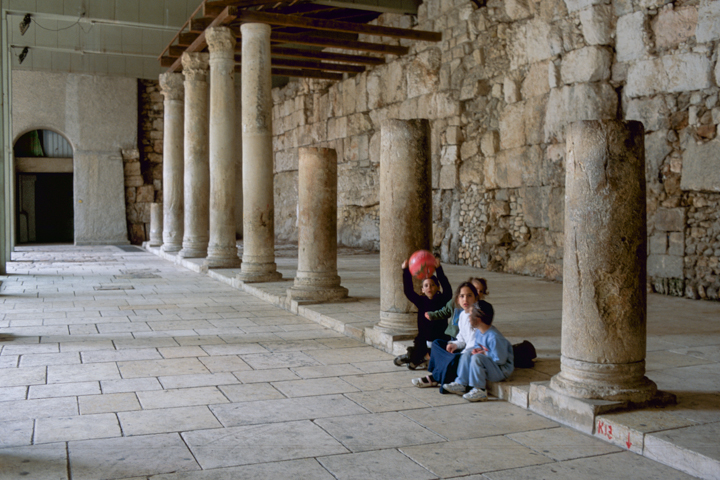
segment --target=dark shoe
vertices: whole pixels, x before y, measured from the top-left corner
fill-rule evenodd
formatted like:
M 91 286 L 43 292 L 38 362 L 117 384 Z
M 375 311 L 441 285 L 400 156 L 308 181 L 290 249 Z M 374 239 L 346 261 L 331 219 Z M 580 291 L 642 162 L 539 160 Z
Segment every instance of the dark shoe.
M 393 361 L 396 366 L 401 366 L 404 364 L 410 363 L 410 360 L 409 355 L 406 354 L 395 357 L 394 361 Z
M 408 368 L 411 370 L 427 370 L 428 366 L 428 361 L 424 361 L 416 365 L 417 364 L 411 363 L 413 362 L 408 363 Z

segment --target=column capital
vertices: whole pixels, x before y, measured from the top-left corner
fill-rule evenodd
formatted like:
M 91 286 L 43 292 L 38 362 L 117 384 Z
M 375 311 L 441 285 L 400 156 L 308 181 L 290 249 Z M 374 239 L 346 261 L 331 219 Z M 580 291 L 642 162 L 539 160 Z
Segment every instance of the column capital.
M 160 75 L 159 80 L 161 91 L 166 100 L 183 100 L 184 94 L 184 79 L 182 73 L 176 73 L 168 72 Z
M 234 55 L 236 43 L 235 35 L 231 29 L 227 27 L 213 27 L 206 30 L 206 34 L 205 38 L 211 55 L 218 54 L 225 54 Z
M 184 73 L 186 80 L 202 80 L 208 75 L 209 67 L 209 53 L 193 52 L 183 52 L 181 59 Z

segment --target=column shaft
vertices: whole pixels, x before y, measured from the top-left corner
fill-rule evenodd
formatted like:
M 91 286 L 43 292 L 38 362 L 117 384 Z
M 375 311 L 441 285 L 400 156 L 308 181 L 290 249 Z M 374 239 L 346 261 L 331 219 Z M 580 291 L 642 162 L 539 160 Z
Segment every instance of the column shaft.
M 272 120 L 271 74 L 270 69 L 270 26 L 263 24 L 243 24 L 241 28 L 242 38 L 242 79 L 243 163 L 243 252 L 241 272 L 237 277 L 243 282 L 263 282 L 279 280 L 282 276 L 276 269 L 274 250 L 274 201 L 273 178 Z
M 163 244 L 163 203 L 151 203 L 151 212 L 150 233 L 149 246 L 157 247 Z
M 164 98 L 163 172 L 163 234 L 162 250 L 168 252 L 177 252 L 181 249 L 184 230 L 183 218 L 184 214 L 184 155 L 183 148 L 184 126 L 184 94 L 183 75 L 179 73 L 165 73 L 160 76 L 160 84 Z
M 337 155 L 334 149 L 300 147 L 299 152 L 298 195 L 299 207 L 298 230 L 298 271 L 292 288 L 287 291 L 290 299 L 305 303 L 335 300 L 346 297 L 348 290 L 340 286 L 340 278 L 337 274 Z
M 401 265 L 416 249 L 431 249 L 432 227 L 431 168 L 428 140 L 429 125 L 427 120 L 388 120 L 382 125 L 381 134 L 380 182 L 380 304 L 380 321 L 375 329 L 400 335 L 410 335 L 417 331 L 415 314 L 411 312 L 412 304 L 404 296 Z
M 184 183 L 184 233 L 182 247 L 179 256 L 187 258 L 199 258 L 206 257 L 209 237 L 209 186 L 208 131 L 208 53 L 189 53 L 185 52 L 182 57 L 185 79 L 185 129 L 184 148 L 185 160 Z
M 217 27 L 206 30 L 206 39 L 209 47 L 210 83 L 209 157 L 210 161 L 210 212 L 208 256 L 205 263 L 210 267 L 220 267 L 229 268 L 241 266 L 236 244 L 235 205 L 235 106 L 234 69 L 235 37 L 231 29 L 224 27 Z
M 562 341 L 561 373 L 552 378 L 551 385 L 555 390 L 573 397 L 642 402 L 655 395 L 656 385 L 645 377 L 646 325 L 646 207 L 644 149 L 644 131 L 641 123 L 609 120 L 576 122 L 567 128 Z

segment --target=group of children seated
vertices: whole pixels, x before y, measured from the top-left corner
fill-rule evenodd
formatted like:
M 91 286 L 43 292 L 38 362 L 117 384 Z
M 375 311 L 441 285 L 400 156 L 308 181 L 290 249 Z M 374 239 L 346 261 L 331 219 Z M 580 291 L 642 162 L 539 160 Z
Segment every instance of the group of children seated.
M 412 370 L 428 370 L 428 376 L 413 379 L 411 383 L 420 388 L 440 386 L 440 393 L 455 393 L 472 402 L 487 400 L 487 381 L 497 382 L 508 378 L 514 369 L 513 346 L 493 325 L 494 309 L 484 298 L 488 293 L 486 280 L 482 278 L 472 278 L 460 284 L 453 297 L 449 298 L 451 286 L 438 261 L 435 275 L 423 280 L 421 296 L 414 291 L 412 278 L 406 261 L 402 263 L 404 291 L 406 296 L 418 309 L 417 323 L 418 333 L 407 353 L 395 358 L 394 363 L 399 366 L 406 364 Z

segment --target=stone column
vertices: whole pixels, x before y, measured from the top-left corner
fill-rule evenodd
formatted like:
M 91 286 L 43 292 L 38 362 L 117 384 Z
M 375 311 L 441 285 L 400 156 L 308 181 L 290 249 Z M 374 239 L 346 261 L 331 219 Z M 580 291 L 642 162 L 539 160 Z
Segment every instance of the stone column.
M 274 212 L 271 79 L 270 60 L 270 26 L 263 24 L 243 24 L 241 28 L 242 44 L 242 64 L 241 79 L 242 83 L 243 167 L 243 254 L 241 271 L 237 278 L 244 282 L 265 282 L 279 280 L 281 275 L 276 269 L 274 250 Z
M 235 206 L 235 105 L 234 55 L 236 41 L 233 31 L 226 27 L 217 27 L 206 30 L 206 39 L 209 48 L 210 82 L 209 156 L 210 162 L 210 225 L 208 255 L 205 264 L 211 268 L 218 267 L 231 268 L 241 266 L 236 243 Z
M 605 120 L 576 122 L 567 127 L 562 336 L 561 372 L 552 378 L 550 387 L 563 394 L 580 398 L 642 402 L 650 399 L 656 393 L 656 385 L 645 377 L 646 331 L 646 201 L 644 147 L 644 130 L 641 123 Z
M 183 147 L 184 125 L 184 94 L 183 75 L 179 73 L 165 73 L 160 75 L 160 84 L 164 98 L 163 172 L 163 235 L 162 250 L 166 252 L 177 252 L 181 249 L 184 230 L 183 218 L 184 212 L 183 192 L 184 160 Z
M 151 212 L 150 233 L 149 246 L 154 247 L 161 246 L 163 243 L 163 203 L 151 203 Z
M 300 147 L 299 152 L 298 193 L 299 208 L 298 229 L 298 271 L 292 288 L 288 290 L 288 298 L 305 303 L 336 300 L 347 297 L 348 290 L 340 285 L 341 280 L 337 273 L 337 155 L 334 149 Z
M 412 305 L 404 296 L 401 265 L 415 250 L 431 248 L 432 228 L 431 167 L 429 141 L 429 124 L 427 120 L 387 120 L 381 126 L 380 186 L 380 322 L 374 327 L 381 331 L 398 335 L 416 334 L 416 314 L 411 312 Z
M 189 53 L 185 52 L 182 56 L 183 72 L 185 76 L 185 127 L 184 150 L 185 163 L 184 178 L 184 232 L 182 248 L 178 255 L 185 258 L 201 258 L 207 256 L 209 220 L 209 187 L 208 140 L 208 53 Z

